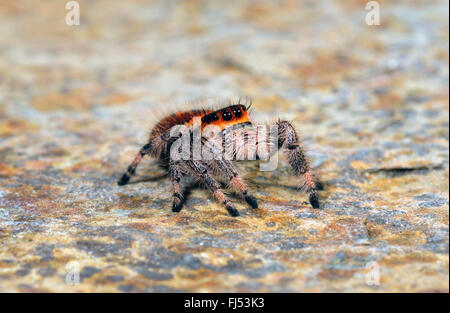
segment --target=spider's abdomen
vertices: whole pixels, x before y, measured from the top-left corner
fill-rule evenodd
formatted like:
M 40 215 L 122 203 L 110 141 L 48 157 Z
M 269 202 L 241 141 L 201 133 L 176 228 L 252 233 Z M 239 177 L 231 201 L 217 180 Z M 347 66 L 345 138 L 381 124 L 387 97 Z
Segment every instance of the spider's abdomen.
M 177 112 L 166 117 L 159 121 L 152 130 L 150 134 L 150 138 L 156 137 L 168 130 L 172 127 L 176 125 L 182 125 L 190 122 L 193 118 L 197 116 L 201 117 L 211 112 L 204 110 L 193 110 L 191 111 Z

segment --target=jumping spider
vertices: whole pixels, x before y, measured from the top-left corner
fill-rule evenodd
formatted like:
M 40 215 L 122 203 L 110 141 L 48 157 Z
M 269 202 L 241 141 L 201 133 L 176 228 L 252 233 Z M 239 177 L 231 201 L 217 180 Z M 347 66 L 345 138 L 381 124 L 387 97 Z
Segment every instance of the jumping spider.
M 221 177 L 228 183 L 236 187 L 242 194 L 246 202 L 253 208 L 258 207 L 256 198 L 251 195 L 245 182 L 239 175 L 231 160 L 242 159 L 242 155 L 248 159 L 250 151 L 253 151 L 254 159 L 263 159 L 274 154 L 278 149 L 284 149 L 289 163 L 296 176 L 302 176 L 304 180 L 304 187 L 309 196 L 309 202 L 313 208 L 319 208 L 319 203 L 317 190 L 323 189 L 313 175 L 304 152 L 301 146 L 296 132 L 292 124 L 286 121 L 279 121 L 271 126 L 277 131 L 277 141 L 276 145 L 269 141 L 270 136 L 258 136 L 254 129 L 248 129 L 247 125 L 253 125 L 248 114 L 249 107 L 241 103 L 237 103 L 215 110 L 193 110 L 174 113 L 160 120 L 152 130 L 147 144 L 142 147 L 131 164 L 118 182 L 120 186 L 128 183 L 130 178 L 134 173 L 143 156 L 148 154 L 159 160 L 170 174 L 173 186 L 173 212 L 179 212 L 183 204 L 183 198 L 180 188 L 180 181 L 183 176 L 190 176 L 195 178 L 209 189 L 217 200 L 224 204 L 231 216 L 239 216 L 239 212 L 233 205 L 222 190 L 216 178 Z M 188 158 L 182 159 L 173 159 L 171 149 L 174 143 L 179 137 L 173 135 L 173 128 L 181 125 L 190 127 L 188 135 L 192 144 L 195 131 L 194 120 L 200 121 L 197 127 L 202 130 L 208 126 L 213 125 L 219 129 L 219 137 L 238 128 L 242 130 L 240 137 L 242 144 L 235 145 L 231 152 L 233 158 L 217 157 L 210 160 L 198 159 L 193 158 L 191 150 Z M 214 154 L 220 154 L 212 138 L 207 139 L 202 134 L 201 141 L 201 146 Z M 268 151 L 260 148 L 262 144 L 264 147 L 276 146 L 263 156 L 261 151 Z M 255 149 L 248 149 L 251 141 L 250 139 L 254 139 L 253 143 Z

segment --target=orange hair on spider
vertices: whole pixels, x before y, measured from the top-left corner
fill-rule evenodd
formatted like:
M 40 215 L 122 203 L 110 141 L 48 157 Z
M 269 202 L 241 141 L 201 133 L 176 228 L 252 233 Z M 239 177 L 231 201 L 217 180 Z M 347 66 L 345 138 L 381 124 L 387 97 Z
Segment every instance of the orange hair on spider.
M 176 125 L 183 125 L 193 126 L 194 118 L 198 117 L 201 121 L 201 129 L 209 125 L 214 125 L 223 130 L 231 126 L 242 124 L 247 124 L 251 123 L 248 113 L 248 108 L 242 104 L 234 104 L 218 110 L 207 110 L 203 109 L 177 112 L 165 117 L 156 124 L 151 132 L 150 137 L 153 138 L 161 134 Z

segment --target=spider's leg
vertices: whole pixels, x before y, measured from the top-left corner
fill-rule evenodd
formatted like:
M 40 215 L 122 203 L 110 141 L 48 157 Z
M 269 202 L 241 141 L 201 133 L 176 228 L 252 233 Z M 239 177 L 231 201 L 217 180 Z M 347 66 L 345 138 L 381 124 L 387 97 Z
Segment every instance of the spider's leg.
M 306 190 L 309 194 L 309 201 L 313 208 L 319 208 L 319 202 L 317 190 L 319 189 L 317 185 L 316 180 L 312 173 L 306 156 L 302 148 L 296 132 L 293 126 L 288 121 L 277 121 L 278 129 L 278 135 L 279 139 L 278 146 L 285 148 L 289 163 L 297 176 L 303 176 L 305 182 Z
M 242 179 L 234 166 L 231 161 L 225 160 L 214 160 L 217 167 L 220 171 L 232 185 L 236 187 L 243 195 L 246 202 L 253 208 L 258 208 L 257 200 L 254 196 L 250 194 L 247 186 L 243 179 Z
M 221 189 L 219 184 L 214 178 L 208 170 L 207 166 L 200 161 L 188 160 L 187 163 L 190 168 L 195 176 L 209 189 L 218 200 L 224 204 L 230 215 L 235 217 L 240 215 L 238 211 L 232 204 L 226 196 Z
M 220 158 L 212 160 L 211 161 L 216 169 L 217 168 L 227 181 L 227 183 L 230 183 L 238 189 L 243 195 L 246 202 L 253 208 L 257 208 L 258 206 L 256 198 L 250 194 L 247 186 L 243 179 L 239 175 L 237 170 L 231 161 L 224 159 L 220 157 Z M 222 156 L 222 153 L 217 151 L 217 150 L 211 143 L 205 142 L 204 147 L 208 148 L 213 154 Z
M 179 168 L 179 162 L 177 161 L 171 161 L 169 165 L 171 177 L 173 188 L 173 207 L 172 211 L 174 212 L 178 212 L 182 209 L 183 201 L 183 197 L 180 190 L 180 182 L 182 175 L 182 174 Z
M 132 163 L 128 167 L 126 171 L 118 182 L 118 185 L 124 185 L 128 183 L 130 179 L 135 173 L 137 167 L 144 155 L 151 154 L 153 157 L 160 158 L 162 154 L 166 149 L 172 139 L 170 135 L 170 130 L 165 132 L 158 136 L 151 138 L 147 144 L 142 147 Z
M 137 167 L 138 165 L 141 161 L 143 156 L 150 153 L 150 152 L 152 148 L 152 144 L 149 142 L 141 148 L 139 152 L 136 156 L 132 163 L 128 166 L 127 171 L 123 174 L 121 178 L 118 182 L 118 185 L 124 185 L 128 183 L 132 175 L 134 175 Z
M 259 207 L 258 206 L 256 198 L 252 195 L 250 193 L 246 184 L 243 179 L 242 179 L 233 165 L 230 161 L 223 161 L 227 166 L 228 164 L 228 170 L 233 176 L 230 180 L 231 184 L 233 184 L 243 195 L 245 200 L 251 207 L 255 209 Z

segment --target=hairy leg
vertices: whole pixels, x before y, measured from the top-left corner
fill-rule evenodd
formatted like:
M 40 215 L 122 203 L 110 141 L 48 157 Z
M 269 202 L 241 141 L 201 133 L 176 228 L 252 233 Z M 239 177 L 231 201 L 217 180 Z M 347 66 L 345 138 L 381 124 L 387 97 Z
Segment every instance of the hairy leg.
M 217 167 L 225 178 L 242 193 L 246 202 L 253 208 L 258 208 L 258 206 L 256 198 L 250 194 L 247 186 L 243 179 L 242 179 L 234 166 L 230 161 L 226 160 L 214 160 Z
M 258 206 L 256 198 L 250 194 L 247 186 L 243 179 L 240 176 L 237 170 L 231 161 L 221 158 L 219 159 L 214 159 L 210 161 L 211 166 L 217 169 L 227 181 L 227 183 L 231 183 L 235 187 L 242 193 L 246 202 L 253 208 L 257 208 Z M 223 157 L 222 153 L 218 152 L 214 145 L 210 144 L 207 141 L 204 145 L 204 147 L 209 149 L 214 155 L 220 155 Z
M 174 212 L 178 212 L 182 209 L 183 197 L 181 193 L 180 186 L 180 182 L 182 175 L 181 171 L 179 168 L 179 162 L 177 161 L 171 161 L 169 165 L 169 169 L 170 171 L 173 188 L 173 207 L 172 211 Z
M 132 176 L 134 175 L 137 167 L 145 155 L 149 154 L 157 158 L 161 157 L 162 154 L 165 150 L 172 139 L 170 136 L 170 130 L 158 136 L 154 137 L 150 139 L 148 143 L 142 147 L 131 164 L 128 167 L 126 172 L 122 176 L 118 183 L 121 186 L 127 184 Z
M 221 189 L 219 184 L 214 178 L 208 170 L 207 166 L 200 161 L 188 160 L 187 164 L 190 168 L 195 176 L 207 187 L 220 202 L 224 204 L 230 215 L 235 217 L 240 215 L 238 211 L 232 204 L 226 196 Z
M 127 171 L 123 174 L 121 178 L 118 182 L 118 185 L 124 185 L 128 183 L 132 175 L 134 175 L 137 167 L 138 165 L 141 161 L 143 156 L 150 153 L 152 147 L 151 143 L 148 143 L 142 147 L 139 152 L 136 156 L 132 163 L 128 166 Z
M 277 146 L 285 148 L 289 163 L 297 176 L 303 176 L 305 183 L 306 190 L 309 194 L 309 201 L 313 208 L 319 208 L 319 201 L 317 192 L 318 188 L 315 177 L 314 177 L 309 165 L 307 158 L 302 148 L 296 132 L 293 126 L 288 121 L 280 121 L 277 123 L 278 127 L 279 142 Z
M 309 195 L 310 204 L 315 208 L 319 208 L 319 203 L 317 191 L 323 188 L 313 175 L 306 156 L 302 148 L 295 130 L 293 126 L 288 121 L 280 121 L 275 124 L 277 133 L 272 135 L 270 130 L 267 128 L 262 136 L 254 130 L 246 130 L 243 136 L 242 145 L 235 145 L 234 156 L 243 156 L 247 159 L 260 159 L 264 160 L 270 157 L 282 148 L 284 149 L 290 164 L 294 171 L 295 175 L 303 177 L 306 191 Z M 278 144 L 271 140 L 271 137 L 277 135 Z

